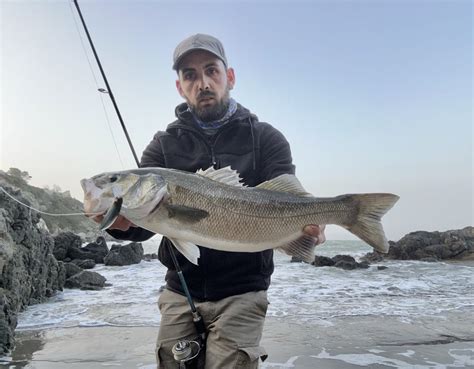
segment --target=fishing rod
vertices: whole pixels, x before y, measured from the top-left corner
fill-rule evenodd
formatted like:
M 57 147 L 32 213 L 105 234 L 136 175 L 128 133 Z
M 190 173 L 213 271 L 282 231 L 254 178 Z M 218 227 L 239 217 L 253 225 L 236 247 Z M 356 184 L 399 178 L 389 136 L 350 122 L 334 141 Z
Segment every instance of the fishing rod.
M 179 341 L 172 349 L 176 359 L 180 358 L 180 366 L 187 361 L 194 359 L 205 346 L 206 336 L 206 329 L 202 317 L 196 308 L 186 282 L 184 276 L 177 259 L 173 248 L 168 241 L 167 245 L 177 273 L 188 302 L 190 306 L 194 324 L 201 341 L 198 353 L 188 353 L 193 356 L 184 357 L 189 350 L 189 345 L 187 341 Z M 122 117 L 110 86 L 99 58 L 86 24 L 77 0 L 73 0 L 90 45 L 104 81 L 107 88 L 107 90 L 99 89 L 99 91 L 108 94 L 112 102 L 133 155 L 138 167 L 140 167 L 140 163 L 137 156 L 133 145 Z
M 138 167 L 140 167 L 140 163 L 129 135 L 127 129 L 123 120 L 117 104 L 113 93 L 108 81 L 97 53 L 89 32 L 85 22 L 77 0 L 73 0 L 75 6 L 77 10 L 83 26 L 97 63 L 106 86 L 106 90 L 102 89 L 99 90 L 100 92 L 108 94 L 111 100 L 127 140 L 130 148 L 134 157 L 136 163 Z

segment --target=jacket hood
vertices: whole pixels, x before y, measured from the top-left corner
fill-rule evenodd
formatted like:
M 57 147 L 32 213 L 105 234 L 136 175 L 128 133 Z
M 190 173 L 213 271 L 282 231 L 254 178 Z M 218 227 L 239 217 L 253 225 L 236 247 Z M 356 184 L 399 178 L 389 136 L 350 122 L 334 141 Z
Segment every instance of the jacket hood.
M 196 132 L 200 132 L 201 128 L 195 123 L 191 112 L 189 112 L 187 103 L 182 103 L 175 108 L 175 113 L 178 120 L 167 126 L 167 131 L 176 131 L 178 136 L 181 136 L 182 129 L 195 131 Z M 253 169 L 256 170 L 256 148 L 254 128 L 254 123 L 258 121 L 258 117 L 250 112 L 250 111 L 241 105 L 237 103 L 237 111 L 231 116 L 230 120 L 226 125 L 226 126 L 238 124 L 242 122 L 250 128 L 252 144 L 253 160 Z

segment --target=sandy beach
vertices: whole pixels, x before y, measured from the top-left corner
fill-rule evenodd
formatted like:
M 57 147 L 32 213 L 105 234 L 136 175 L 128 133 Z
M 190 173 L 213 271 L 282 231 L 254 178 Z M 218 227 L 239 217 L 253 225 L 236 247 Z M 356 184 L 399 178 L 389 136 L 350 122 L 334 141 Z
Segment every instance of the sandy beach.
M 335 318 L 304 325 L 287 322 L 284 318 L 268 318 L 266 324 L 262 343 L 270 356 L 260 367 L 265 369 L 288 368 L 310 369 L 315 368 L 347 369 L 364 367 L 369 368 L 414 368 L 418 369 L 467 368 L 474 368 L 474 315 L 471 308 L 441 316 L 433 316 L 410 321 L 393 317 L 360 316 Z M 82 368 L 95 369 L 110 367 L 154 369 L 154 349 L 157 327 L 78 327 L 70 328 L 18 332 L 16 349 L 12 353 L 11 362 L 0 364 L 1 367 L 12 369 L 22 368 L 39 369 L 77 369 Z
M 341 271 L 336 268 L 315 268 L 309 265 L 289 262 L 283 255 L 275 255 L 276 267 L 269 293 L 270 302 L 262 342 L 269 356 L 260 369 L 315 369 L 393 368 L 421 369 L 474 368 L 474 307 L 472 262 L 454 263 L 430 263 L 415 261 L 387 261 L 382 264 L 388 268 L 380 271 L 376 266 L 361 270 Z M 160 317 L 156 302 L 160 281 L 166 269 L 158 262 L 143 263 L 117 268 L 102 266 L 96 268 L 112 285 L 101 291 L 65 290 L 46 303 L 31 306 L 19 316 L 19 324 L 16 334 L 16 347 L 9 358 L 0 359 L 0 367 L 11 369 L 96 369 L 109 367 L 147 369 L 156 369 L 154 353 Z M 359 243 L 343 242 L 329 242 L 328 253 L 361 255 L 365 249 Z

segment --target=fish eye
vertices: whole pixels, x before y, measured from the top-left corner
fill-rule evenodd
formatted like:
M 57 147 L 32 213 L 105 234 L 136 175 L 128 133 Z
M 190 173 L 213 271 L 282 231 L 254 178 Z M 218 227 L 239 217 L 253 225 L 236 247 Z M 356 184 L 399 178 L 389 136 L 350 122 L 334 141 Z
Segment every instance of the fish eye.
M 119 179 L 118 178 L 117 176 L 111 176 L 110 179 L 109 179 L 111 183 L 115 182 Z

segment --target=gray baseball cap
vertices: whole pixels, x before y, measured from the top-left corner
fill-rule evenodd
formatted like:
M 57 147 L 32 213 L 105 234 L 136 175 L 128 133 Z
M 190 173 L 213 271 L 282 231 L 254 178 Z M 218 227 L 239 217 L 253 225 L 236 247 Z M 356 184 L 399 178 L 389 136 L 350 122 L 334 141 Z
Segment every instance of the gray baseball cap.
M 180 43 L 179 43 L 174 52 L 173 57 L 173 69 L 178 70 L 179 64 L 183 57 L 193 51 L 198 50 L 204 50 L 209 52 L 213 54 L 223 61 L 224 64 L 227 68 L 227 61 L 222 43 L 216 38 L 212 36 L 204 34 L 196 34 L 187 38 Z

